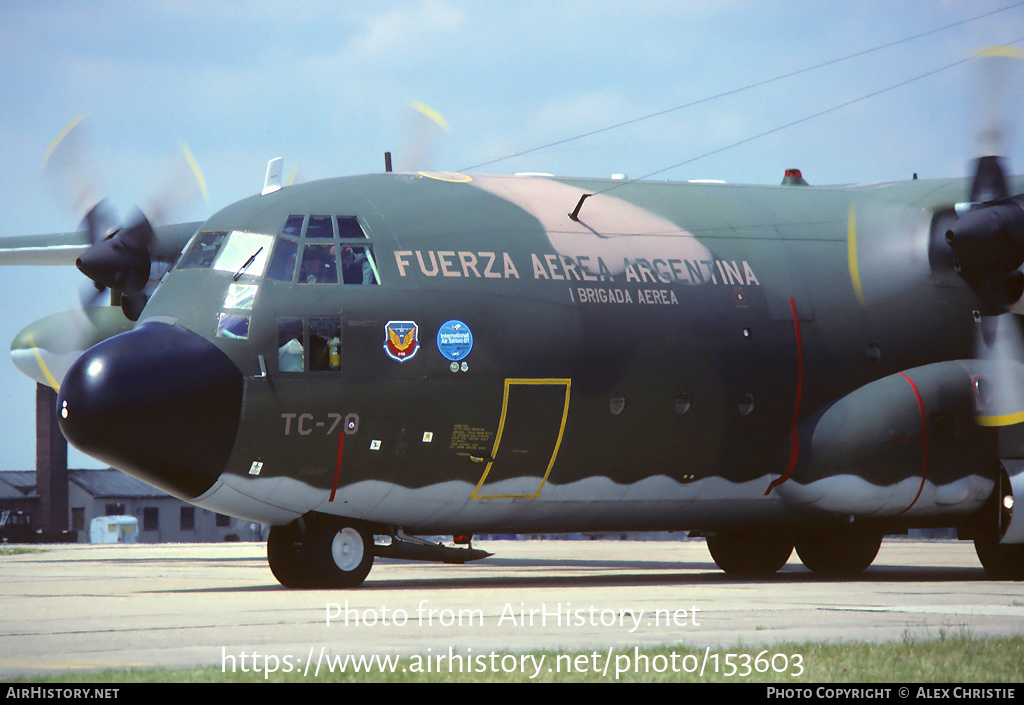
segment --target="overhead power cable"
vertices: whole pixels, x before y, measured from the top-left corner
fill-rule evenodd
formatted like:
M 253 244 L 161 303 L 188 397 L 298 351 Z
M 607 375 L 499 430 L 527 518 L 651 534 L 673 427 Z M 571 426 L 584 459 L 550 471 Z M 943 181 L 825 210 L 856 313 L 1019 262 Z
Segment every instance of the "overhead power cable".
M 767 85 L 819 69 L 906 43 L 1024 6 L 1024 2 L 1019 2 L 1008 6 L 907 37 L 853 53 L 771 78 L 759 81 L 652 113 L 504 156 L 493 159 L 459 170 L 460 173 L 474 170 L 500 162 L 526 155 L 644 121 Z M 913 81 L 944 70 L 964 62 L 957 62 L 905 82 L 852 101 L 848 103 L 796 121 L 753 137 L 738 144 L 776 132 L 790 126 L 813 118 Z M 703 157 L 722 151 L 736 145 L 731 145 L 655 173 L 660 173 Z

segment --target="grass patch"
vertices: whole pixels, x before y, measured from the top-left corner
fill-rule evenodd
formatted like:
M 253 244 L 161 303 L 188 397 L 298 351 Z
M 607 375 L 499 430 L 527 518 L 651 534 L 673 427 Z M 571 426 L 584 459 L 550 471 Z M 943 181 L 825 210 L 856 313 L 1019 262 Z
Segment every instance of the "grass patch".
M 44 553 L 48 551 L 48 549 L 28 547 L 26 546 L 9 546 L 0 544 L 0 556 L 28 554 L 35 553 Z
M 449 661 L 447 648 L 431 648 L 429 666 L 425 656 L 393 656 L 390 669 L 377 664 L 358 673 L 353 666 L 344 672 L 322 665 L 319 678 L 313 676 L 314 666 L 304 676 L 306 654 L 296 654 L 288 665 L 281 658 L 277 671 L 266 677 L 264 664 L 254 673 L 251 652 L 246 661 L 248 672 L 241 672 L 239 661 L 235 672 L 224 673 L 220 667 L 173 670 L 147 669 L 72 672 L 49 677 L 24 679 L 35 682 L 144 683 L 183 682 L 198 683 L 253 682 L 690 682 L 747 682 L 791 684 L 814 683 L 943 683 L 1018 683 L 1024 661 L 1024 635 L 1004 638 L 942 637 L 931 640 L 906 639 L 896 643 L 829 643 L 775 644 L 769 647 L 741 647 L 705 650 L 684 646 L 649 648 L 618 647 L 605 651 L 500 653 L 461 650 L 463 659 Z M 704 675 L 698 672 L 703 661 Z

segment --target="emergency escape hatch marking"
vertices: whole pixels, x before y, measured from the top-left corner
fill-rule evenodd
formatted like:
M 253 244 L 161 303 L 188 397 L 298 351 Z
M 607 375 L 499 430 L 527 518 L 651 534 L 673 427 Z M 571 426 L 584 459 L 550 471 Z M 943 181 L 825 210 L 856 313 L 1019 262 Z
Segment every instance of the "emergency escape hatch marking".
M 471 494 L 470 499 L 517 498 L 535 498 L 539 495 L 553 468 L 562 439 L 569 409 L 571 379 L 505 379 L 503 405 L 498 429 L 490 458 L 479 481 Z M 514 494 L 488 492 L 484 483 L 491 485 L 507 479 L 532 476 L 541 475 L 538 486 L 532 493 Z

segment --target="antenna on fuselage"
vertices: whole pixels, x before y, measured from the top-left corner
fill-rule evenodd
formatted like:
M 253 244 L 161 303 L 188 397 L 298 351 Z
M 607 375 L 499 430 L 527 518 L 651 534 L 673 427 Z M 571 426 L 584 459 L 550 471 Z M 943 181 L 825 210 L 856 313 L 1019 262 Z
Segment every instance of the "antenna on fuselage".
M 392 163 L 391 152 L 387 151 L 384 155 L 385 159 L 385 170 L 388 174 L 392 172 Z
M 283 158 L 278 157 L 270 160 L 268 163 L 264 187 L 261 195 L 266 195 L 282 188 Z
M 590 193 L 583 193 L 576 206 L 572 212 L 568 214 L 570 218 L 574 221 L 579 222 L 579 213 L 582 207 L 585 200 L 590 197 L 594 195 Z

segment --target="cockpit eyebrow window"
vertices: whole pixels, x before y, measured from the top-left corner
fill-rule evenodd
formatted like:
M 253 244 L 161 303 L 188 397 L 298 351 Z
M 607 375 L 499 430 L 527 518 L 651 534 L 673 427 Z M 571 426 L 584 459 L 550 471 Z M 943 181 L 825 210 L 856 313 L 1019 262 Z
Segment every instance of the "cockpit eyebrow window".
M 270 255 L 268 277 L 275 280 L 303 284 L 347 284 L 376 285 L 380 283 L 380 277 L 373 251 L 372 241 L 356 215 L 304 215 L 294 214 L 288 216 Z
M 332 239 L 334 236 L 332 218 L 329 216 L 310 216 L 306 229 L 306 237 L 316 239 Z
M 349 239 L 353 238 L 366 239 L 367 237 L 366 233 L 364 232 L 355 216 L 337 216 L 336 221 L 337 221 L 339 237 L 342 239 Z
M 298 237 L 301 233 L 304 216 L 302 215 L 290 215 L 287 220 L 281 234 L 296 237 Z

